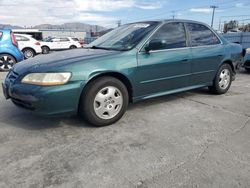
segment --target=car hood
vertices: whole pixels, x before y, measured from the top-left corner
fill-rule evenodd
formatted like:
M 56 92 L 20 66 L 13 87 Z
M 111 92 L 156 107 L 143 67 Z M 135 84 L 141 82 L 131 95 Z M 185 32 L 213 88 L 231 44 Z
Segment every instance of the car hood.
M 28 72 L 29 72 L 52 71 L 59 67 L 66 66 L 70 64 L 80 63 L 84 63 L 88 62 L 85 60 L 91 60 L 89 59 L 97 58 L 114 55 L 121 53 L 120 51 L 107 50 L 93 49 L 73 49 L 75 50 L 70 50 L 58 52 L 53 52 L 50 54 L 37 56 L 34 58 L 29 59 L 16 64 L 13 68 L 13 69 L 16 73 L 21 74 Z

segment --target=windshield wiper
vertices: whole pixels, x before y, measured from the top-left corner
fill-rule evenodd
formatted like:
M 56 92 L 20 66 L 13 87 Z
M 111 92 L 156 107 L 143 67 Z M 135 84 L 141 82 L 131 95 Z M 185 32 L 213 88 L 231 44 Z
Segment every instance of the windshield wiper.
M 120 51 L 125 51 L 123 49 L 111 48 L 102 47 L 98 46 L 92 46 L 90 47 L 86 47 L 89 49 L 100 49 L 107 50 Z
M 108 48 L 97 46 L 91 46 L 90 49 L 99 49 L 108 50 L 112 50 L 114 49 Z

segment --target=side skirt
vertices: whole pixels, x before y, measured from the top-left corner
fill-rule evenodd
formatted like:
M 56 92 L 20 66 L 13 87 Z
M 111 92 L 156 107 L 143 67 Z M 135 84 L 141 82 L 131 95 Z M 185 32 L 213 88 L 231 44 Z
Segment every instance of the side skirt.
M 160 97 L 161 96 L 173 94 L 182 92 L 196 89 L 205 87 L 210 86 L 212 85 L 212 81 L 211 83 L 208 83 L 200 85 L 190 86 L 186 87 L 173 90 L 166 91 L 152 94 L 146 95 L 135 97 L 133 97 L 133 103 L 138 102 L 142 100 L 148 99 L 156 97 Z

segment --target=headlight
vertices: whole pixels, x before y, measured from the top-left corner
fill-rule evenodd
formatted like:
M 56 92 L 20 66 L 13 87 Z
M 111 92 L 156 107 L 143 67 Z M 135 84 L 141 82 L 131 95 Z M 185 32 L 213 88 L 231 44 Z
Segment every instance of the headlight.
M 250 48 L 247 48 L 246 51 L 247 54 L 250 54 Z
M 65 73 L 31 73 L 27 75 L 23 78 L 21 82 L 23 83 L 37 85 L 47 86 L 56 85 L 60 85 L 64 84 L 68 82 L 71 76 L 71 73 L 67 72 Z

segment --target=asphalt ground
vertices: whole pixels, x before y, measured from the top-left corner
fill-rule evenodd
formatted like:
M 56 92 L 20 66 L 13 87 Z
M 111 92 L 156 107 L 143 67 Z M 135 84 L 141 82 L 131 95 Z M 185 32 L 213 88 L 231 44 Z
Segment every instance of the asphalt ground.
M 18 108 L 10 101 L 6 101 L 0 88 L 0 187 L 30 187 L 34 188 L 45 187 L 92 187 L 137 187 L 141 188 L 152 187 L 223 187 L 227 188 L 234 187 L 250 187 L 250 75 L 243 70 L 240 70 L 228 93 L 224 95 L 211 95 L 206 88 L 204 89 L 151 99 L 131 105 L 123 118 L 115 124 L 107 127 L 99 128 L 89 126 L 77 117 L 58 118 L 48 118 L 36 116 L 25 110 Z M 7 73 L 0 73 L 1 82 Z

